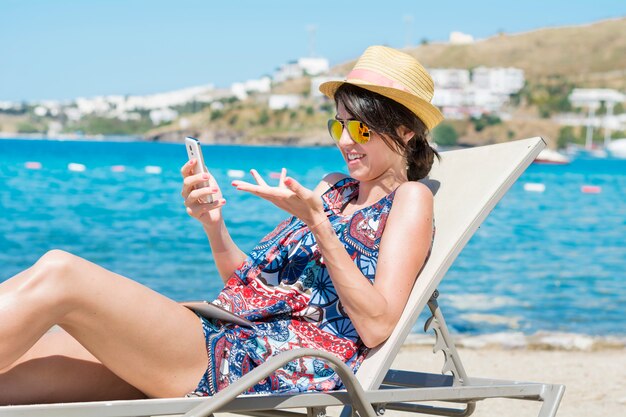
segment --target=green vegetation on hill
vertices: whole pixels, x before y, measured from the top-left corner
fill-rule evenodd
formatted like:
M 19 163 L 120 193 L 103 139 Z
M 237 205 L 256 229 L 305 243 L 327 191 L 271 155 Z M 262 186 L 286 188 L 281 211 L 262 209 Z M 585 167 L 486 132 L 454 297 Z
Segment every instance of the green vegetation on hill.
M 208 107 L 195 114 L 185 117 L 187 126 L 184 130 L 180 128 L 180 121 L 149 131 L 148 136 L 159 139 L 175 140 L 186 135 L 181 131 L 198 132 L 205 132 L 196 135 L 204 136 L 206 140 L 225 141 L 235 141 L 245 143 L 291 143 L 298 142 L 319 143 L 320 139 L 325 141 L 327 135 L 325 132 L 326 120 L 334 114 L 334 105 L 328 102 L 322 102 L 304 97 L 299 107 L 292 109 L 270 109 L 264 101 L 253 96 L 243 101 L 235 100 L 221 100 L 222 105 L 212 109 Z
M 114 118 L 95 116 L 85 116 L 80 121 L 68 125 L 65 130 L 71 132 L 80 132 L 89 135 L 141 135 L 154 127 L 150 119 L 146 115 L 142 115 L 138 120 L 122 120 Z
M 432 134 L 434 142 L 438 145 L 443 146 L 453 146 L 457 144 L 458 138 L 458 134 L 454 126 L 447 122 L 443 122 L 432 130 Z

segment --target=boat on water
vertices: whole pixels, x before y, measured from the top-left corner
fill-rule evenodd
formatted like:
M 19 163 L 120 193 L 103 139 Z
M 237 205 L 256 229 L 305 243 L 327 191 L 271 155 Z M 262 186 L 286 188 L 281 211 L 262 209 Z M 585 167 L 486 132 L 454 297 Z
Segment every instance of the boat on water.
M 611 156 L 615 158 L 626 159 L 626 137 L 621 139 L 613 140 L 607 145 L 607 150 Z
M 568 157 L 556 151 L 547 148 L 542 150 L 533 162 L 540 164 L 550 164 L 559 165 L 568 164 L 571 162 Z

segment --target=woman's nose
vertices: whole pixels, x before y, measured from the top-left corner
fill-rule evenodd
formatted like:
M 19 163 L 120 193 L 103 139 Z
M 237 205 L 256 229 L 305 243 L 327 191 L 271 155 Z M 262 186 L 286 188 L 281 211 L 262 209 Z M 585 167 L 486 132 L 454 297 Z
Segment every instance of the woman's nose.
M 348 146 L 353 144 L 354 143 L 347 128 L 344 126 L 342 130 L 342 133 L 340 139 L 338 143 L 341 146 Z

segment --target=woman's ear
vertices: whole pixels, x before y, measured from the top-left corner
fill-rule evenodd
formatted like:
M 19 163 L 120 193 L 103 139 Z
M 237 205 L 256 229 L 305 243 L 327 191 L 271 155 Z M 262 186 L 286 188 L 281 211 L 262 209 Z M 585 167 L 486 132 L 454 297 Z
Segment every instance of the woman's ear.
M 415 132 L 402 125 L 398 128 L 397 132 L 402 139 L 403 137 L 404 142 L 406 143 L 415 136 Z

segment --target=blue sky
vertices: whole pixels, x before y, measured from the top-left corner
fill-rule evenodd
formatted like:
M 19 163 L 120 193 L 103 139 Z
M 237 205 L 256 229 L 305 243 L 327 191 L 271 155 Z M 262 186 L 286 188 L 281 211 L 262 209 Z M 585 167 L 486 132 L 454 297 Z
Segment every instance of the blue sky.
M 451 31 L 461 31 L 477 38 L 489 37 L 501 31 L 515 33 L 543 27 L 588 23 L 607 18 L 626 16 L 626 0 L 571 1 L 527 0 L 523 2 L 486 1 L 376 1 L 362 0 L 357 2 L 280 0 L 273 1 L 111 0 L 0 0 L 0 100 L 72 99 L 76 97 L 112 94 L 146 94 L 211 83 L 219 87 L 228 87 L 231 83 L 270 74 L 282 63 L 309 55 L 311 27 L 315 28 L 315 54 L 329 59 L 332 65 L 355 58 L 370 44 L 383 44 L 398 47 L 419 43 L 424 38 L 434 41 L 447 39 Z

